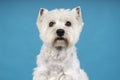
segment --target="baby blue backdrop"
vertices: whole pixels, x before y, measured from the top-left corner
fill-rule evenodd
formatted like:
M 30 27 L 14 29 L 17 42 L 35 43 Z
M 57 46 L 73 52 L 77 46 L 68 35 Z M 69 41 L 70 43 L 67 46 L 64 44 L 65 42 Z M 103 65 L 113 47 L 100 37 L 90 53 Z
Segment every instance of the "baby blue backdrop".
M 79 58 L 81 62 L 81 66 L 87 73 L 90 79 L 91 80 L 120 80 L 120 1 L 118 0 L 46 0 L 48 1 L 42 0 L 0 0 L 0 80 L 32 80 L 32 75 L 33 69 L 36 65 L 36 57 L 38 54 L 40 50 L 42 43 L 43 42 L 39 39 L 39 35 L 38 30 L 36 26 L 36 19 L 40 8 L 46 8 L 49 10 L 56 8 L 73 8 L 77 6 L 81 6 L 83 18 L 85 24 L 83 30 L 81 34 L 80 39 L 77 45 L 78 57 Z

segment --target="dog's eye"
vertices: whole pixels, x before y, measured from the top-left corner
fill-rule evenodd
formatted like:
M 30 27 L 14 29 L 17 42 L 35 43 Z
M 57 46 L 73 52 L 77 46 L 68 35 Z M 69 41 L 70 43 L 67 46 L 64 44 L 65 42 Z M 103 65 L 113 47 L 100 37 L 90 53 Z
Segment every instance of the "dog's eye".
M 56 23 L 52 21 L 49 23 L 49 27 L 54 27 L 52 26 Z
M 71 26 L 71 22 L 69 21 L 68 21 L 64 24 L 69 27 Z

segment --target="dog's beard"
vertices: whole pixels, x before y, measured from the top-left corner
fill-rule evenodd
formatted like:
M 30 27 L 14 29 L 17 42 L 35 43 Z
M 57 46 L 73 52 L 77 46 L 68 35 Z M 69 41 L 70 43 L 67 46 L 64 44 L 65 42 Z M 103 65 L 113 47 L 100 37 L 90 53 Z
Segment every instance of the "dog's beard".
M 68 42 L 69 43 L 67 38 L 59 37 L 55 38 L 55 39 L 53 43 L 53 46 L 58 49 L 60 49 L 64 48 L 68 46 Z

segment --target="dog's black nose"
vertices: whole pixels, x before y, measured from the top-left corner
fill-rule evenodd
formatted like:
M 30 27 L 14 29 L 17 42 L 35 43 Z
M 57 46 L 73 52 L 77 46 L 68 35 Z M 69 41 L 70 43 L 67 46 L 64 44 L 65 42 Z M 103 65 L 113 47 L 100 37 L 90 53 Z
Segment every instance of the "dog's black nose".
M 64 35 L 65 31 L 62 29 L 58 29 L 56 32 L 59 37 L 62 37 Z

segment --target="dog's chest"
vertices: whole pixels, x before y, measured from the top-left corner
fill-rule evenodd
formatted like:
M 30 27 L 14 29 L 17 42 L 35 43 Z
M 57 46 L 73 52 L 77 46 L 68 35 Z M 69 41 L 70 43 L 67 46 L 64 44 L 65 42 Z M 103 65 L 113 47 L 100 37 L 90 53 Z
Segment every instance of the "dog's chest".
M 67 58 L 62 59 L 58 57 L 59 58 L 52 59 L 54 58 L 48 58 L 47 65 L 48 71 L 50 75 L 53 75 L 58 74 L 62 72 L 66 69 L 68 69 L 71 65 L 72 64 L 71 59 L 66 57 Z

